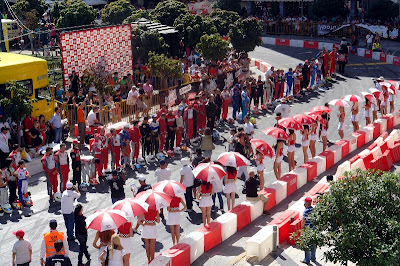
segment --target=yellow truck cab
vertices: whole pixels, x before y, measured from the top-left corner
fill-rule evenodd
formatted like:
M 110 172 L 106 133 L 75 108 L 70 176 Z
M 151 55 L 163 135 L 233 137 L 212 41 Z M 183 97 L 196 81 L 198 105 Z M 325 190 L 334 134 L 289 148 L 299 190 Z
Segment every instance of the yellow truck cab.
M 42 59 L 30 56 L 10 53 L 0 53 L 0 94 L 5 95 L 6 83 L 14 80 L 24 85 L 30 97 L 33 101 L 33 107 L 32 116 L 37 118 L 41 114 L 45 115 L 46 121 L 50 119 L 54 112 L 55 103 L 49 85 L 47 61 Z

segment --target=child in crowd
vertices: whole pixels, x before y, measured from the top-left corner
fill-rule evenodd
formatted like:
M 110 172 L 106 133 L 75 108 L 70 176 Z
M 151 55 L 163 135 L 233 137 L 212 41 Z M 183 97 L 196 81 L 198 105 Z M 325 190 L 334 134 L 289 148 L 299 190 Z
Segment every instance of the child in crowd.
M 22 161 L 19 161 L 18 166 L 19 166 L 16 172 L 18 180 L 18 194 L 20 202 L 24 204 L 24 198 L 26 193 L 28 193 L 28 180 L 26 179 L 30 178 L 30 177 L 29 173 L 25 167 L 25 163 L 22 159 Z

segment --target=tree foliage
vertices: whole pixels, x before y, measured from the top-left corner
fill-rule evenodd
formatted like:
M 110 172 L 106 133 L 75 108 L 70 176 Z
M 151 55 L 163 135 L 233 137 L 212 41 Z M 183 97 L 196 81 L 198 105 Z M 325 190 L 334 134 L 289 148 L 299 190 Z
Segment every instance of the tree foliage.
M 297 242 L 304 251 L 313 245 L 322 246 L 328 246 L 328 250 L 324 254 L 328 261 L 344 264 L 348 261 L 361 265 L 400 265 L 400 188 L 400 173 L 387 172 L 383 173 L 372 173 L 359 170 L 349 174 L 347 178 L 333 183 L 330 187 L 330 192 L 324 195 L 310 216 L 314 229 L 304 229 L 301 233 L 301 239 Z
M 249 52 L 254 50 L 256 46 L 263 44 L 260 38 L 262 34 L 263 30 L 262 24 L 257 19 L 253 18 L 243 20 L 239 20 L 234 23 L 229 32 L 229 35 L 233 48 L 238 51 L 242 51 Z
M 200 38 L 200 42 L 196 45 L 196 48 L 205 59 L 218 61 L 216 60 L 222 60 L 226 55 L 229 49 L 229 42 L 223 40 L 219 34 L 214 34 L 212 35 L 204 35 Z
M 90 6 L 81 0 L 66 0 L 66 1 L 55 3 L 52 10 L 52 14 L 55 20 L 57 28 L 61 28 L 86 25 L 92 24 L 96 18 L 96 11 Z
M 238 14 L 241 10 L 241 8 L 240 4 L 241 0 L 219 0 L 215 3 L 214 7 L 223 10 L 238 12 Z
M 389 18 L 396 18 L 399 14 L 399 3 L 394 3 L 393 1 L 389 0 L 381 0 L 373 3 L 371 7 L 368 12 L 368 16 L 375 19 L 379 19 L 383 21 L 387 20 Z
M 163 1 L 158 3 L 154 10 L 153 9 L 152 14 L 156 20 L 157 20 L 161 23 L 169 26 L 173 26 L 175 19 L 179 17 L 181 15 L 189 14 L 189 11 L 187 9 L 185 4 L 181 2 L 173 0 L 166 0 L 168 1 Z
M 314 2 L 311 7 L 311 10 L 314 15 L 320 18 L 326 16 L 324 17 L 331 18 L 343 15 L 344 13 L 344 1 L 342 0 L 320 0 Z
M 28 0 L 30 1 L 22 0 L 18 0 L 14 6 L 13 4 L 13 9 L 19 19 L 23 20 L 25 24 L 30 30 L 34 30 L 38 27 L 40 19 L 44 13 L 45 13 L 49 6 L 44 0 Z
M 174 22 L 174 26 L 179 32 L 180 37 L 185 45 L 185 46 L 190 47 L 195 47 L 197 43 L 199 43 L 201 36 L 208 33 L 216 33 L 216 29 L 210 19 L 203 19 L 203 17 L 199 15 L 183 14 L 178 17 Z
M 149 60 L 147 65 L 149 69 L 151 74 L 154 76 L 160 77 L 163 81 L 163 87 L 167 89 L 167 85 L 166 83 L 168 78 L 179 78 L 182 76 L 181 71 L 181 61 L 177 60 L 170 59 L 163 54 L 157 54 L 153 52 L 149 52 Z
M 149 12 L 147 10 L 143 10 L 142 9 L 135 11 L 128 17 L 123 21 L 123 24 L 126 24 L 138 21 L 139 19 L 144 18 L 148 20 L 153 21 L 155 20 L 154 16 Z
M 115 2 L 112 2 L 104 7 L 101 11 L 101 17 L 103 22 L 111 24 L 120 24 L 127 18 L 132 15 L 132 14 L 135 10 L 134 6 L 132 6 L 130 2 L 126 0 L 119 0 Z
M 235 22 L 240 20 L 241 19 L 237 12 L 218 9 L 216 9 L 209 15 L 216 29 L 221 36 L 227 36 L 229 32 L 230 28 Z
M 0 95 L 0 107 L 2 108 L 2 112 L 6 115 L 2 118 L 11 117 L 15 121 L 19 121 L 28 114 L 32 113 L 33 106 L 32 105 L 32 101 L 25 87 L 20 83 L 14 81 L 10 81 L 10 82 L 6 84 L 6 95 Z M 12 95 L 12 97 L 8 96 Z
M 169 46 L 165 42 L 164 40 L 158 32 L 153 30 L 149 30 L 145 26 L 133 28 L 132 35 L 132 44 L 133 60 L 140 60 L 143 62 L 148 62 L 148 56 L 150 51 L 154 52 L 158 54 L 167 54 Z

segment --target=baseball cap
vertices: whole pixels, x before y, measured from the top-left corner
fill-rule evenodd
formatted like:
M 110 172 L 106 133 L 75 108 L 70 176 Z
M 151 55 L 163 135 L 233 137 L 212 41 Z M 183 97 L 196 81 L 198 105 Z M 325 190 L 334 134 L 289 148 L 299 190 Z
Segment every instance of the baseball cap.
M 310 197 L 306 197 L 304 201 L 308 203 L 312 203 L 312 198 Z
M 49 221 L 49 225 L 53 225 L 51 224 L 57 225 L 57 220 L 56 219 L 52 219 Z
M 140 181 L 145 181 L 146 179 L 144 175 L 140 175 L 138 179 Z
M 18 230 L 14 232 L 13 231 L 13 235 L 17 236 L 18 237 L 24 237 L 25 234 L 23 230 L 20 229 Z
M 128 123 L 127 122 L 124 126 L 124 128 L 129 128 L 130 127 Z
M 159 164 L 161 165 L 165 165 L 166 164 L 165 160 L 160 160 Z
M 73 187 L 73 183 L 69 181 L 66 183 L 66 188 L 69 189 L 71 189 Z
M 182 166 L 187 166 L 189 164 L 189 160 L 186 158 L 182 158 L 181 161 Z

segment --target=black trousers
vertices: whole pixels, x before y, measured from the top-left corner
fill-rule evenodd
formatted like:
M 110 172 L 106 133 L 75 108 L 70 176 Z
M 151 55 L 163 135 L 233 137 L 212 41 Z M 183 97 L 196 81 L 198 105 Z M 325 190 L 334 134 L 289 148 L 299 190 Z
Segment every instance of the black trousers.
M 78 240 L 79 244 L 79 245 L 78 264 L 82 264 L 82 259 L 84 254 L 86 258 L 88 261 L 90 258 L 90 256 L 88 252 L 87 245 L 87 236 L 81 235 L 76 235 L 76 239 Z
M 345 68 L 345 63 L 343 62 L 339 62 L 338 61 L 339 71 L 340 74 L 344 74 Z
M 211 129 L 211 131 L 213 130 L 215 122 L 215 118 L 207 117 L 207 127 Z
M 17 181 L 8 181 L 9 195 L 9 204 L 12 204 L 17 198 L 16 192 L 17 190 Z
M 193 186 L 189 186 L 191 187 L 186 187 L 186 193 L 184 193 L 186 203 L 187 207 L 187 209 L 192 209 L 193 203 L 193 197 L 192 192 Z
M 81 184 L 81 162 L 79 161 L 75 161 L 77 162 L 72 163 L 72 167 L 73 175 L 72 183 L 75 185 L 78 185 L 78 188 Z M 79 168 L 78 169 L 78 170 L 75 169 Z
M 154 155 L 158 153 L 159 147 L 159 136 L 157 135 L 153 135 L 151 138 L 152 146 L 151 144 L 152 149 L 151 150 L 152 154 L 154 154 Z
M 167 149 L 172 149 L 174 148 L 175 136 L 175 128 L 172 129 L 172 130 L 168 127 L 167 131 L 167 135 L 166 144 Z
M 5 167 L 5 163 L 7 156 L 8 158 L 9 153 L 4 153 L 4 152 L 0 150 L 0 168 L 4 168 Z

